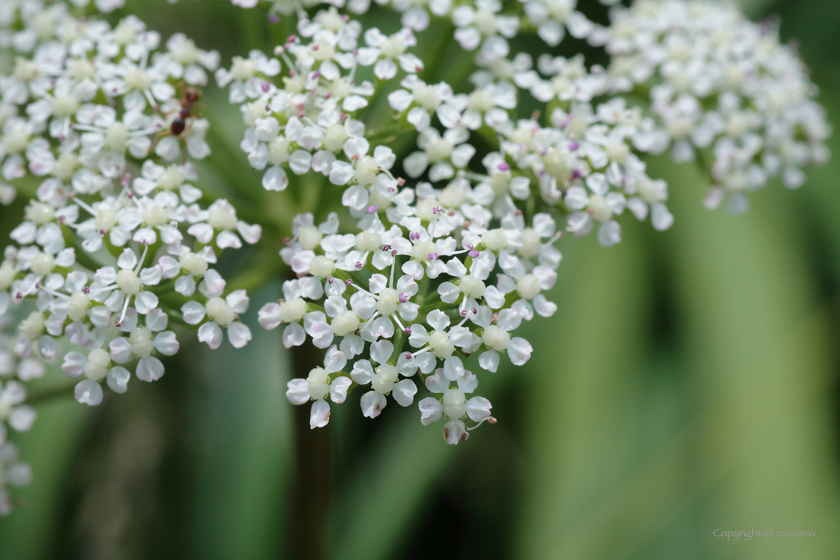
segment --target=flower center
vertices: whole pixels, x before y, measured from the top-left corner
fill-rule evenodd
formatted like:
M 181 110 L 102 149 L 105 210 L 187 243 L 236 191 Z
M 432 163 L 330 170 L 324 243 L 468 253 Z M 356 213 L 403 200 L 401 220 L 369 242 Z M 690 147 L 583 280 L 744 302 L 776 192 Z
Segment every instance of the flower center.
M 55 218 L 54 208 L 50 205 L 33 200 L 27 207 L 25 211 L 25 219 L 33 222 L 37 225 L 43 225 L 51 221 Z
M 506 332 L 497 326 L 493 325 L 489 325 L 485 330 L 482 338 L 485 345 L 490 348 L 497 351 L 504 351 L 508 346 L 510 342 L 510 334 Z
M 435 88 L 425 84 L 419 84 L 413 91 L 413 96 L 416 103 L 427 110 L 432 110 L 438 107 L 442 101 Z
M 158 178 L 158 186 L 168 190 L 173 189 L 179 186 L 183 183 L 185 178 L 177 166 L 172 165 L 165 169 Z
M 3 263 L 0 267 L 0 290 L 6 290 L 10 287 L 14 280 L 16 273 L 12 265 L 8 263 Z
M 355 236 L 355 244 L 357 248 L 362 251 L 373 251 L 381 247 L 382 243 L 381 237 L 378 233 L 366 231 L 363 231 Z
M 422 262 L 426 262 L 430 260 L 429 254 L 438 254 L 438 247 L 434 242 L 428 241 L 421 241 L 414 245 L 412 252 L 413 258 Z
M 73 321 L 77 321 L 82 319 L 86 316 L 90 303 L 88 295 L 82 292 L 76 292 L 70 296 L 68 311 L 68 316 Z
M 337 315 L 332 321 L 331 326 L 333 333 L 337 336 L 344 336 L 353 333 L 357 330 L 359 323 L 359 317 L 355 312 L 347 310 Z
M 335 266 L 335 261 L 325 256 L 316 256 L 310 261 L 309 272 L 314 276 L 320 278 L 326 278 L 332 274 Z
M 167 209 L 158 205 L 154 205 L 143 211 L 142 217 L 145 224 L 149 227 L 156 227 L 164 224 L 169 221 L 169 214 Z
M 466 413 L 466 398 L 464 394 L 461 390 L 454 388 L 447 391 L 443 397 L 444 413 L 451 419 L 459 419 Z
M 541 245 L 541 239 L 538 233 L 532 228 L 527 228 L 523 230 L 522 240 L 523 244 L 519 251 L 520 255 L 526 258 L 534 258 L 538 256 Z
M 231 75 L 235 80 L 244 81 L 253 76 L 256 72 L 256 67 L 255 63 L 248 59 L 245 59 L 241 57 L 234 57 L 232 61 Z
M 429 146 L 426 151 L 428 158 L 431 163 L 435 163 L 447 158 L 452 154 L 454 147 L 452 143 L 442 137 L 433 141 Z
M 396 290 L 389 288 L 385 288 L 379 293 L 377 304 L 377 310 L 384 316 L 392 315 L 396 310 L 399 304 L 399 295 Z
M 84 372 L 87 377 L 92 380 L 97 381 L 105 377 L 111 361 L 109 354 L 105 351 L 101 349 L 93 349 L 88 355 L 87 361 L 84 367 Z
M 357 162 L 355 174 L 355 177 L 359 185 L 366 186 L 373 182 L 375 178 L 378 169 L 378 165 L 374 158 L 370 156 L 364 156 Z
M 524 299 L 533 299 L 541 290 L 539 279 L 535 275 L 528 273 L 517 281 L 517 291 Z
M 30 262 L 30 268 L 35 274 L 44 275 L 51 273 L 55 266 L 55 260 L 53 256 L 47 253 L 39 252 L 33 256 Z
M 134 354 L 141 358 L 149 356 L 152 352 L 154 348 L 152 333 L 148 328 L 142 327 L 138 327 L 129 335 L 129 341 L 132 346 L 132 350 Z
M 474 23 L 476 27 L 481 33 L 482 35 L 487 36 L 495 35 L 497 29 L 496 25 L 495 14 L 487 10 L 478 10 L 476 14 Z
M 235 319 L 235 314 L 232 308 L 220 297 L 213 297 L 207 302 L 206 307 L 208 316 L 222 327 L 224 327 L 231 323 Z
M 182 64 L 191 64 L 197 62 L 199 59 L 199 52 L 192 40 L 185 40 L 170 51 L 173 59 Z
M 402 55 L 406 50 L 407 47 L 404 41 L 398 36 L 392 36 L 384 41 L 380 48 L 383 55 L 387 58 L 395 59 Z
M 309 388 L 310 397 L 315 400 L 322 399 L 328 394 L 329 388 L 329 376 L 323 368 L 317 367 L 312 369 L 307 377 Z
M 497 229 L 489 230 L 482 235 L 482 240 L 487 248 L 493 251 L 497 251 L 508 246 L 507 236 L 502 228 Z
M 115 213 L 113 210 L 106 208 L 99 208 L 94 221 L 97 230 L 109 231 L 117 222 L 117 218 Z
M 42 314 L 34 310 L 28 317 L 21 322 L 20 329 L 21 333 L 29 340 L 35 340 L 43 332 L 45 325 L 45 320 Z
M 444 331 L 436 331 L 438 330 L 432 332 L 429 338 L 429 345 L 436 356 L 442 359 L 448 358 L 454 351 L 454 345 L 451 341 L 448 334 Z
M 179 264 L 184 271 L 195 276 L 201 276 L 208 270 L 208 264 L 206 260 L 192 252 L 188 252 L 179 257 Z
M 305 314 L 306 308 L 306 303 L 302 298 L 298 297 L 280 304 L 280 320 L 287 323 L 297 322 L 302 319 Z
M 58 96 L 53 99 L 52 104 L 52 111 L 54 115 L 64 117 L 73 116 L 79 107 L 79 102 L 75 96 L 71 95 L 67 95 L 65 96 Z
M 486 288 L 485 283 L 481 280 L 471 275 L 467 275 L 460 281 L 460 290 L 465 296 L 473 298 L 479 298 L 483 296 Z
M 612 213 L 606 202 L 606 200 L 602 195 L 592 194 L 589 199 L 588 209 L 590 212 L 592 219 L 599 222 L 603 222 L 607 221 L 612 217 Z
M 122 269 L 117 273 L 115 282 L 123 293 L 128 296 L 133 295 L 140 291 L 141 284 L 140 280 L 135 272 L 130 269 Z
M 235 229 L 237 222 L 237 218 L 235 213 L 231 207 L 223 207 L 210 210 L 208 213 L 208 222 L 214 229 L 222 231 L 227 231 Z
M 22 152 L 28 146 L 29 136 L 27 132 L 22 130 L 18 130 L 4 134 L 2 139 L 3 147 L 7 154 L 16 154 Z
M 398 378 L 396 367 L 389 364 L 382 364 L 376 368 L 371 384 L 372 388 L 379 393 L 386 394 L 390 392 Z
M 129 132 L 127 127 L 121 122 L 115 122 L 106 129 L 105 136 L 105 143 L 111 150 L 116 151 L 124 149 L 129 138 Z

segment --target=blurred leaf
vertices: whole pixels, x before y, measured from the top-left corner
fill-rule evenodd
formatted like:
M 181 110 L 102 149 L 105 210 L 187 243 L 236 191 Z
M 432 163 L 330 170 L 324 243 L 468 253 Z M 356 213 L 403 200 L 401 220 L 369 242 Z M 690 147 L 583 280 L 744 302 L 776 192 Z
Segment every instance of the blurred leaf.
M 57 524 L 61 517 L 63 491 L 72 473 L 74 459 L 93 413 L 90 408 L 76 402 L 71 393 L 64 397 L 60 397 L 38 406 L 38 418 L 33 430 L 16 438 L 22 459 L 31 465 L 33 472 L 32 485 L 14 493 L 26 502 L 18 508 L 9 517 L 0 519 L 0 560 L 27 560 L 47 557 L 53 543 L 51 538 L 58 533 Z

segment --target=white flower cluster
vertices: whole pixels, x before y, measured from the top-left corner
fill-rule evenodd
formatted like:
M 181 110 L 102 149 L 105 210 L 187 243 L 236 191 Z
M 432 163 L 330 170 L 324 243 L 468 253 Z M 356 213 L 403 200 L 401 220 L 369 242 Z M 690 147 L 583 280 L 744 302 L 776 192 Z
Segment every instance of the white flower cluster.
M 0 297 L 0 515 L 6 515 L 12 511 L 12 501 L 8 488 L 27 485 L 31 477 L 29 466 L 18 461 L 17 448 L 7 439 L 10 429 L 15 432 L 25 432 L 31 428 L 37 416 L 34 408 L 26 404 L 27 392 L 24 383 L 43 376 L 45 369 L 44 364 L 34 357 L 23 358 L 17 354 L 17 339 L 12 330 L 15 325 L 13 317 L 8 313 L 8 299 Z
M 242 222 L 231 204 L 222 198 L 205 205 L 192 159 L 203 159 L 211 152 L 205 138 L 210 123 L 198 115 L 200 89 L 218 66 L 218 53 L 204 51 L 180 33 L 172 36 L 161 49 L 161 37 L 132 16 L 113 26 L 94 18 L 74 19 L 66 3 L 1 2 L 2 43 L 15 54 L 10 72 L 0 77 L 0 170 L 6 189 L 31 188 L 35 194 L 26 207 L 23 221 L 10 233 L 14 244 L 6 247 L 0 269 L 0 445 L 9 429 L 27 431 L 36 417 L 23 383 L 44 375 L 44 363 L 59 361 L 66 375 L 81 379 L 75 386 L 76 400 L 92 406 L 103 400 L 103 382 L 115 393 L 125 392 L 132 373 L 142 381 L 157 381 L 165 372 L 160 356 L 173 356 L 181 346 L 170 324 L 198 325 L 198 339 L 216 349 L 226 329 L 231 345 L 242 348 L 251 338 L 250 330 L 237 317 L 249 307 L 244 289 L 226 293 L 226 282 L 213 267 L 223 250 L 259 241 L 262 227 Z M 20 485 L 28 481 L 28 467 L 16 461 L 16 449 L 9 442 L 0 447 L 0 514 L 12 506 L 4 485 Z M 100 8 L 116 8 L 121 2 L 97 2 Z
M 576 0 L 475 0 L 378 0 L 374 3 L 398 13 L 400 25 L 390 34 L 350 18 L 374 8 L 370 0 L 267 0 L 271 22 L 283 15 L 297 15 L 296 33 L 269 53 L 257 49 L 219 69 L 219 54 L 202 50 L 180 33 L 161 45 L 161 37 L 131 15 L 115 25 L 73 14 L 122 7 L 121 0 L 0 0 L 0 50 L 12 57 L 0 85 L 0 203 L 8 203 L 18 190 L 34 193 L 0 265 L 0 327 L 17 329 L 0 336 L 0 444 L 8 428 L 26 430 L 35 418 L 22 383 L 44 374 L 44 363 L 61 358 L 64 372 L 77 378 L 76 399 L 93 406 L 103 399 L 102 383 L 122 393 L 132 375 L 149 382 L 165 373 L 161 359 L 178 351 L 177 324 L 198 326 L 198 339 L 216 349 L 226 334 L 233 347 L 245 346 L 252 334 L 239 318 L 250 302 L 244 290 L 231 291 L 214 267 L 221 251 L 259 241 L 262 227 L 240 221 L 232 204 L 222 198 L 205 203 L 192 162 L 209 156 L 208 123 L 198 112 L 210 72 L 240 110 L 246 128 L 240 145 L 268 192 L 328 182 L 336 196 L 312 213 L 299 210 L 280 255 L 296 277 L 283 283 L 284 298 L 261 308 L 258 321 L 267 329 L 281 328 L 285 347 L 310 343 L 326 352 L 323 365 L 288 383 L 287 397 L 295 404 L 311 403 L 311 427 L 328 424 L 331 404 L 341 404 L 358 385 L 363 415 L 377 417 L 391 398 L 403 407 L 417 403 L 423 424 L 443 419 L 445 441 L 456 444 L 482 422 L 495 422 L 488 399 L 477 395 L 477 370 L 497 371 L 504 355 L 516 366 L 528 362 L 533 346 L 514 331 L 524 322 L 557 311 L 547 293 L 555 284 L 561 254 L 553 244 L 567 232 L 579 237 L 594 232 L 603 247 L 621 242 L 621 217 L 628 213 L 662 231 L 673 225 L 666 182 L 650 177 L 640 154 L 670 151 L 677 161 L 710 159 L 710 207 L 729 194 L 732 210 L 746 209 L 744 193 L 779 175 L 789 188 L 804 183 L 803 167 L 826 160 L 829 129 L 804 65 L 778 40 L 777 29 L 748 22 L 732 5 L 712 0 L 637 0 L 628 9 L 611 0 L 611 26 L 601 27 L 579 12 Z M 434 17 L 474 59 L 466 91 L 426 80 L 416 38 L 430 29 Z M 568 35 L 605 47 L 612 60 L 607 68 L 585 65 L 583 59 L 513 52 L 516 37 L 529 32 L 555 47 Z M 4 480 L 21 482 L 26 476 L 4 476 L 0 446 L 0 512 Z M 532 97 L 545 108 L 532 114 L 520 114 Z M 232 0 L 235 5 L 252 9 L 260 0 Z M 405 140 L 411 145 L 401 158 L 394 150 Z M 649 100 L 649 109 L 627 99 Z
M 446 417 L 444 433 L 449 444 L 466 439 L 469 427 L 491 419 L 489 401 L 482 397 L 465 398 L 477 388 L 477 377 L 465 368 L 464 359 L 477 352 L 479 368 L 496 372 L 503 353 L 517 366 L 530 359 L 532 345 L 511 333 L 536 314 L 549 317 L 557 308 L 543 293 L 553 287 L 561 255 L 552 245 L 561 235 L 554 217 L 566 216 L 566 230 L 584 236 L 598 226 L 598 240 L 607 247 L 621 240 L 618 218 L 627 209 L 643 220 L 650 214 L 656 229 L 667 229 L 674 220 L 666 208 L 667 186 L 646 176 L 644 163 L 632 152 L 632 138 L 642 130 L 641 111 L 627 108 L 621 99 L 595 105 L 591 101 L 605 87 L 604 73 L 590 74 L 579 60 L 541 58 L 536 71 L 529 56 L 521 53 L 509 61 L 506 37 L 517 31 L 518 23 L 498 14 L 501 5 L 489 2 L 454 9 L 462 25 L 455 35 L 465 48 L 478 49 L 477 59 L 489 63 L 473 74 L 474 91 L 458 94 L 447 83 L 429 84 L 417 77 L 424 64 L 407 50 L 415 44 L 414 31 L 407 26 L 389 37 L 375 27 L 363 32 L 361 25 L 330 7 L 298 22 L 298 33 L 275 50 L 276 59 L 255 51 L 215 74 L 220 85 L 229 87 L 230 101 L 239 104 L 247 129 L 241 146 L 253 167 L 264 171 L 263 186 L 272 191 L 287 189 L 292 175 L 320 174 L 344 189 L 341 200 L 358 225 L 344 231 L 335 212 L 318 225 L 312 213 L 298 215 L 281 257 L 298 277 L 284 284 L 284 299 L 261 308 L 260 323 L 269 330 L 283 325 L 283 342 L 288 348 L 310 342 L 327 353 L 323 366 L 289 383 L 288 399 L 297 405 L 312 401 L 311 427 L 327 425 L 331 403 L 343 403 L 350 388 L 366 386 L 360 403 L 364 416 L 378 417 L 391 395 L 401 406 L 411 406 L 420 387 L 431 394 L 418 402 L 424 424 Z M 370 130 L 363 120 L 377 84 L 353 81 L 359 67 L 372 67 L 377 83 L 405 74 L 386 99 L 394 112 L 388 125 Z M 517 118 L 516 109 L 521 89 L 553 103 L 547 122 Z M 389 143 L 397 133 L 416 135 L 416 149 L 398 164 Z M 481 159 L 482 172 L 475 171 L 473 134 L 482 134 L 498 148 Z M 487 13 L 495 19 L 498 33 L 488 32 Z M 400 166 L 412 183 L 393 175 Z
M 741 212 L 747 209 L 746 192 L 763 187 L 770 178 L 779 176 L 787 187 L 796 188 L 806 182 L 802 167 L 824 163 L 830 157 L 825 142 L 831 131 L 822 107 L 814 101 L 817 90 L 808 77 L 807 69 L 791 48 L 780 43 L 776 26 L 748 21 L 733 4 L 711 0 L 639 0 L 628 9 L 617 9 L 612 12 L 612 25 L 593 34 L 593 41 L 604 43 L 613 59 L 609 70 L 614 91 L 633 91 L 650 98 L 652 114 L 659 126 L 644 141 L 651 151 L 671 150 L 672 158 L 681 162 L 708 157 L 713 185 L 706 198 L 707 207 L 717 207 L 728 194 L 730 211 Z
M 396 76 L 400 68 L 412 74 L 424 68 L 417 57 L 405 51 L 415 44 L 413 33 L 406 28 L 389 37 L 373 28 L 363 35 L 366 46 L 359 46 L 361 25 L 340 15 L 334 9 L 320 12 L 311 20 L 302 20 L 298 27 L 306 43 L 294 35 L 274 52 L 287 64 L 281 87 L 269 80 L 280 73 L 281 62 L 258 51 L 252 51 L 247 59 L 235 57 L 230 70 L 220 69 L 216 75 L 219 86 L 230 86 L 230 102 L 240 103 L 247 130 L 241 145 L 253 167 L 264 171 L 263 186 L 270 191 L 283 191 L 289 184 L 287 169 L 299 176 L 312 170 L 327 176 L 335 185 L 352 185 L 343 195 L 344 204 L 358 211 L 363 210 L 371 197 L 391 200 L 397 190 L 397 182 L 389 171 L 396 157 L 388 147 L 381 146 L 370 152 L 371 144 L 365 137 L 365 125 L 354 117 L 367 106 L 375 88 L 371 82 L 355 83 L 355 71 L 360 66 L 372 66 L 378 80 L 389 80 Z
M 519 0 L 521 5 L 505 13 L 503 3 L 499 0 L 478 0 L 466 3 L 458 3 L 451 0 L 375 0 L 375 4 L 388 7 L 401 14 L 401 22 L 404 27 L 419 32 L 427 29 L 433 17 L 449 20 L 456 28 L 454 37 L 464 50 L 477 50 L 477 58 L 488 63 L 498 58 L 508 56 L 510 49 L 508 41 L 521 31 L 534 32 L 548 45 L 557 46 L 567 33 L 578 39 L 587 37 L 596 27 L 583 13 L 577 10 L 577 0 Z M 300 3 L 289 0 L 262 0 L 262 4 L 270 4 L 271 20 L 276 23 L 280 20 L 280 15 L 287 16 L 295 14 L 301 19 L 307 19 L 306 9 L 327 5 L 335 9 L 345 8 L 351 13 L 358 15 L 366 13 L 372 6 L 371 0 L 304 0 Z M 234 5 L 245 8 L 257 7 L 261 0 L 231 0 Z M 603 3 L 615 3 L 609 0 Z
M 226 281 L 212 268 L 222 250 L 258 241 L 262 229 L 239 220 L 233 207 L 222 198 L 202 207 L 195 169 L 187 158 L 202 159 L 210 153 L 205 138 L 209 123 L 195 114 L 207 73 L 217 68 L 218 55 L 200 50 L 181 34 L 173 36 L 160 51 L 160 36 L 132 16 L 113 27 L 95 19 L 75 20 L 67 16 L 49 33 L 40 33 L 30 56 L 16 58 L 12 74 L 2 77 L 3 100 L 0 173 L 7 182 L 41 181 L 21 223 L 10 235 L 17 245 L 7 247 L 0 269 L 0 306 L 25 314 L 12 349 L 19 377 L 34 375 L 33 356 L 48 362 L 64 357 L 62 368 L 68 376 L 82 378 L 74 390 L 78 401 L 94 406 L 103 399 L 102 381 L 118 394 L 126 391 L 132 369 L 139 380 L 154 381 L 164 374 L 164 365 L 156 355 L 172 356 L 180 347 L 169 320 L 199 326 L 198 338 L 214 348 L 220 344 L 225 329 L 234 347 L 244 346 L 251 337 L 249 329 L 237 319 L 248 307 L 248 298 L 241 289 L 225 295 Z M 25 396 L 14 381 L 7 382 L 10 407 Z M 75 348 L 67 353 L 64 340 Z

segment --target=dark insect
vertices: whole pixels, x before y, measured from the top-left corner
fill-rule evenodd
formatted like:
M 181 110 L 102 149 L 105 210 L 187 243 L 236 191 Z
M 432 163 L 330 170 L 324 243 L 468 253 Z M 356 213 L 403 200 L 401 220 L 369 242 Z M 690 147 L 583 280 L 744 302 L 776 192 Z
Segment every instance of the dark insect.
M 151 153 L 161 138 L 168 135 L 178 138 L 187 130 L 190 118 L 200 118 L 200 115 L 192 112 L 198 103 L 201 97 L 199 90 L 195 88 L 182 85 L 182 91 L 180 103 L 181 106 L 177 113 L 177 117 L 172 122 L 168 130 L 162 130 L 157 136 L 149 151 Z M 166 114 L 171 116 L 171 112 Z
M 183 133 L 186 128 L 186 120 L 191 116 L 190 113 L 195 103 L 197 103 L 200 98 L 200 94 L 198 90 L 192 87 L 188 87 L 183 90 L 181 102 L 181 107 L 178 118 L 173 121 L 170 127 L 170 133 L 176 137 Z

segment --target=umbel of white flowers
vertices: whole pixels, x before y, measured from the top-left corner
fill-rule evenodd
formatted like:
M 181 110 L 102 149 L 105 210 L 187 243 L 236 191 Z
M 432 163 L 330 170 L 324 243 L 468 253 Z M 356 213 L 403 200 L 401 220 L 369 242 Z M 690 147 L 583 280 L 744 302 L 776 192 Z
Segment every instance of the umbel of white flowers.
M 777 29 L 748 22 L 731 4 L 707 0 L 639 0 L 629 7 L 612 6 L 609 26 L 596 25 L 577 9 L 575 0 L 523 0 L 506 8 L 498 0 L 409 2 L 403 1 L 233 0 L 242 8 L 268 7 L 268 18 L 295 17 L 297 32 L 282 43 L 232 58 L 228 66 L 180 33 L 164 40 L 133 15 L 111 24 L 94 14 L 122 7 L 122 0 L 0 0 L 0 46 L 9 70 L 0 77 L 0 202 L 9 203 L 25 180 L 38 184 L 0 264 L 0 514 L 14 504 L 6 488 L 27 484 L 31 475 L 6 433 L 28 430 L 37 417 L 24 384 L 45 374 L 46 363 L 58 363 L 67 375 L 78 379 L 76 399 L 91 406 L 103 401 L 103 387 L 125 393 L 133 376 L 148 383 L 164 375 L 164 357 L 176 354 L 189 326 L 197 326 L 197 339 L 216 349 L 226 336 L 233 347 L 245 347 L 252 333 L 241 317 L 250 303 L 245 290 L 232 290 L 216 268 L 220 252 L 259 242 L 262 227 L 239 220 L 235 206 L 223 198 L 207 202 L 193 161 L 207 158 L 209 121 L 193 111 L 212 75 L 240 109 L 244 127 L 240 146 L 270 192 L 299 188 L 313 178 L 330 183 L 343 211 L 321 216 L 302 208 L 279 256 L 295 277 L 283 284 L 283 298 L 260 308 L 258 322 L 266 329 L 280 328 L 285 347 L 311 344 L 325 351 L 323 363 L 287 385 L 292 404 L 311 403 L 311 427 L 326 426 L 332 404 L 342 404 L 356 387 L 363 416 L 376 418 L 391 400 L 404 407 L 417 405 L 423 425 L 442 420 L 445 441 L 455 445 L 483 422 L 495 423 L 489 399 L 476 394 L 481 371 L 495 372 L 504 361 L 521 367 L 536 349 L 516 332 L 523 323 L 558 310 L 550 298 L 562 256 L 555 243 L 566 234 L 595 235 L 602 246 L 619 244 L 626 215 L 666 231 L 673 223 L 666 182 L 648 175 L 643 156 L 669 150 L 677 161 L 697 160 L 713 181 L 706 202 L 712 208 L 728 197 L 731 211 L 746 210 L 746 194 L 777 176 L 791 189 L 804 183 L 803 167 L 826 161 L 829 128 L 804 65 L 778 39 Z M 434 18 L 448 25 L 457 47 L 475 53 L 467 90 L 423 80 L 426 61 L 416 46 Z M 510 38 L 533 33 L 552 48 L 568 34 L 605 48 L 612 60 L 607 67 L 586 66 L 583 59 L 514 52 Z M 391 11 L 402 27 L 391 35 L 354 19 L 370 10 Z M 387 84 L 387 125 L 373 128 L 366 115 Z M 517 108 L 526 93 L 545 105 L 540 113 L 523 117 Z M 391 144 L 395 135 L 411 135 L 413 147 L 401 158 Z M 627 92 L 649 98 L 649 108 L 628 105 Z

